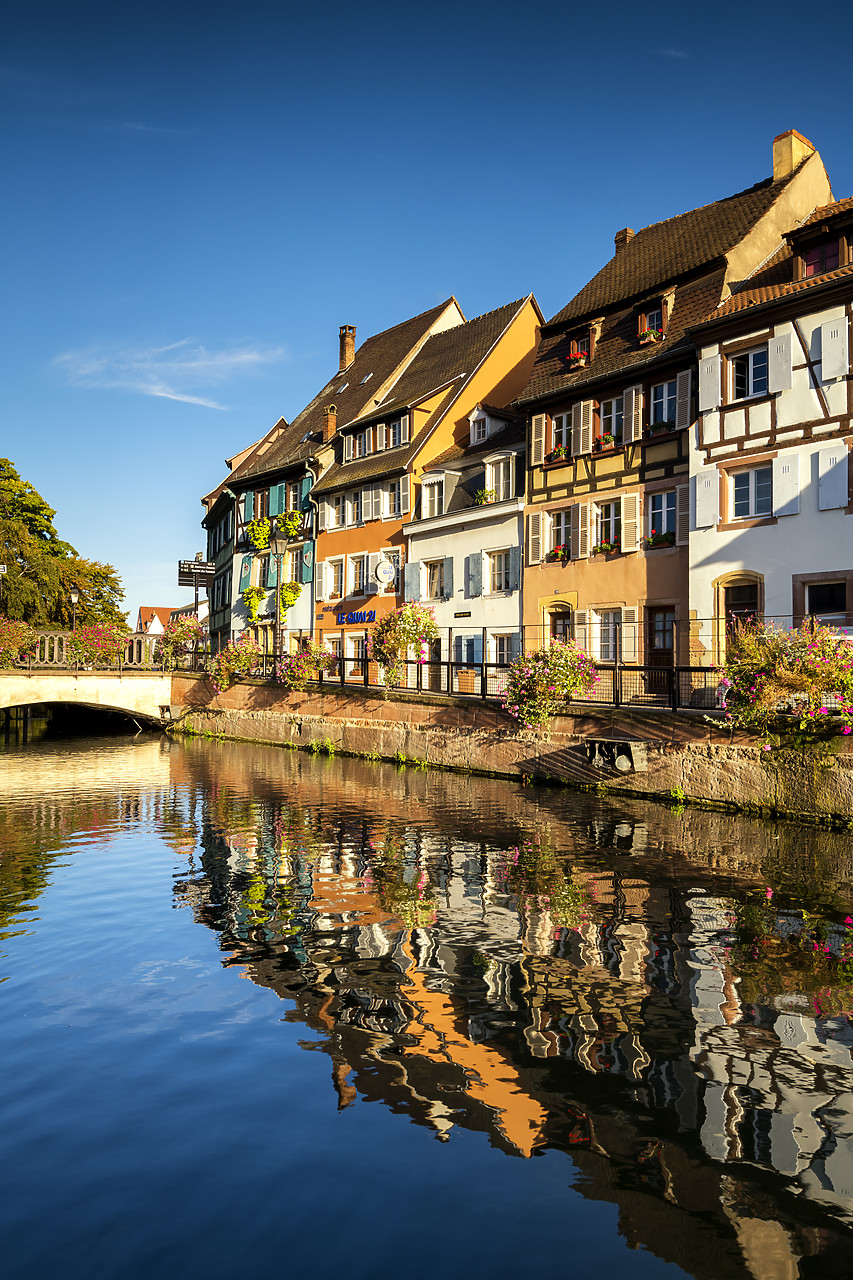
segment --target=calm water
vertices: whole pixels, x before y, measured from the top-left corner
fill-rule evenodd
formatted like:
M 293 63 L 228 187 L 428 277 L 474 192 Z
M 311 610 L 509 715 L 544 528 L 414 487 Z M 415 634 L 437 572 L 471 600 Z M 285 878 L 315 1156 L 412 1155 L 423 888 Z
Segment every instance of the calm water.
M 853 1273 L 853 923 L 853 843 L 844 835 L 357 761 L 316 758 L 273 748 L 149 737 L 14 745 L 0 756 L 0 988 L 3 1063 L 0 1225 L 4 1276 L 137 1277 L 329 1276 L 484 1277 L 598 1273 L 613 1267 L 626 1277 L 841 1277 Z

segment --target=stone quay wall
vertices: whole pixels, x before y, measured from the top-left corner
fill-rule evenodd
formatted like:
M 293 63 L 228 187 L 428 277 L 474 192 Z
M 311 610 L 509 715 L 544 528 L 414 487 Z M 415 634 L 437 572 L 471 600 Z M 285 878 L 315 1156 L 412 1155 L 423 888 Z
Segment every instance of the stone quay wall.
M 240 680 L 218 695 L 205 677 L 176 672 L 172 688 L 172 731 L 392 760 L 523 780 L 550 780 L 582 789 L 701 804 L 712 808 L 783 814 L 806 821 L 853 823 L 853 750 L 844 737 L 813 745 L 764 750 L 756 736 L 733 730 L 709 714 L 577 705 L 553 720 L 547 732 L 523 730 L 494 703 L 400 692 L 387 699 L 378 691 L 352 686 L 289 692 L 259 681 Z

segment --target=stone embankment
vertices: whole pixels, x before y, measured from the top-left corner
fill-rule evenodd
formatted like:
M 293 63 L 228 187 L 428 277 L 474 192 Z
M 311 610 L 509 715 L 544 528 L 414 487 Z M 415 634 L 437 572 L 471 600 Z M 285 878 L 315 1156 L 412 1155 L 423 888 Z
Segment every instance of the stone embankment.
M 494 703 L 401 692 L 386 700 L 378 691 L 353 686 L 291 693 L 258 681 L 241 680 L 217 695 L 204 677 L 178 673 L 173 676 L 173 731 L 420 764 L 516 779 L 548 780 L 579 788 L 747 811 L 783 814 L 812 822 L 853 823 L 853 752 L 844 738 L 811 745 L 765 750 L 753 735 L 731 730 L 722 720 L 701 712 L 672 712 L 578 705 L 555 719 L 547 732 L 524 731 Z

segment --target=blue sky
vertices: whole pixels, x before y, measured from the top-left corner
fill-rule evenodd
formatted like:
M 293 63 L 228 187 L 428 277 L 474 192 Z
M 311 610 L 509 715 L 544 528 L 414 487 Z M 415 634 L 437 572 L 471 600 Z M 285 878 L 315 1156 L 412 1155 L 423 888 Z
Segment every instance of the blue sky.
M 469 317 L 532 291 L 549 317 L 612 255 L 613 234 L 626 224 L 638 228 L 746 187 L 770 174 L 773 135 L 796 127 L 819 147 L 838 197 L 853 193 L 850 117 L 849 7 L 830 2 L 810 36 L 802 6 L 626 4 L 599 6 L 434 3 L 417 7 L 330 2 L 314 9 L 283 3 L 150 3 L 135 8 L 82 1 L 24 6 L 6 17 L 0 63 L 4 265 L 0 449 L 57 509 L 60 532 L 86 556 L 114 563 L 124 579 L 132 622 L 139 604 L 181 604 L 174 563 L 202 548 L 200 497 L 224 474 L 223 459 L 299 410 L 337 368 L 337 328 L 355 323 L 360 340 L 454 294 Z

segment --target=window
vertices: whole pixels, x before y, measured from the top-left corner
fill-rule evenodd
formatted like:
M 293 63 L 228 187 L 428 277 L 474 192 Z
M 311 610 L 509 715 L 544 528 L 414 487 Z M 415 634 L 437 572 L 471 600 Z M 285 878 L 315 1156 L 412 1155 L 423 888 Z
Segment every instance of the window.
M 441 599 L 444 595 L 444 560 L 432 561 L 425 564 L 427 576 L 427 599 Z
M 353 438 L 353 458 L 363 458 L 369 451 L 369 435 L 368 428 L 355 434 Z
M 471 443 L 479 443 L 486 440 L 489 434 L 488 427 L 488 420 L 485 416 L 474 419 L 471 428 Z
M 253 510 L 253 518 L 258 519 L 263 519 L 268 517 L 269 507 L 269 489 L 255 491 L 254 497 Z
M 846 580 L 842 580 L 807 584 L 806 591 L 806 606 L 808 615 L 816 617 L 818 621 L 832 625 L 847 622 L 847 587 Z
M 839 265 L 839 241 L 836 239 L 804 251 L 802 255 L 802 277 L 807 278 L 837 269 Z
M 553 449 L 561 448 L 570 451 L 571 447 L 571 416 L 568 412 L 563 414 L 556 415 L 552 418 L 553 436 Z
M 348 524 L 358 524 L 362 522 L 362 494 L 360 490 L 356 490 L 351 492 L 348 496 L 349 517 Z
M 402 507 L 401 496 L 401 481 L 398 479 L 386 485 L 385 492 L 384 513 L 386 517 L 393 517 L 401 514 Z
M 343 583 L 344 563 L 343 559 L 328 561 L 328 593 L 330 599 L 341 598 L 343 595 Z
M 649 507 L 649 534 L 676 534 L 676 490 L 671 490 L 661 493 L 656 493 L 651 496 Z
M 596 545 L 602 545 L 619 546 L 621 539 L 621 500 L 599 504 L 596 509 L 595 517 L 596 525 Z
M 386 438 L 386 447 L 391 448 L 399 446 L 402 441 L 402 435 L 401 420 L 397 419 L 387 425 Z
M 509 665 L 512 661 L 512 642 L 513 638 L 511 634 L 493 635 L 494 651 L 494 659 L 497 664 L 504 665 Z
M 301 582 L 302 578 L 302 548 L 288 551 L 282 561 L 283 579 L 284 582 Z
M 335 528 L 343 527 L 345 523 L 345 499 L 344 495 L 336 495 L 329 500 L 328 507 L 328 525 L 330 529 Z
M 623 426 L 623 397 L 620 396 L 609 400 L 601 402 L 601 437 L 610 434 L 613 438 L 614 443 L 618 444 L 622 442 Z
M 212 609 L 216 610 L 230 608 L 231 600 L 232 576 L 232 570 L 230 569 L 213 580 Z
M 768 359 L 767 346 L 731 357 L 731 396 L 733 400 L 743 399 L 766 394 L 768 389 Z
M 299 510 L 301 507 L 301 485 L 299 481 L 288 483 L 287 490 L 287 506 L 289 510 Z
M 573 355 L 589 355 L 590 347 L 590 338 L 589 333 L 573 336 L 570 341 L 570 353 Z
M 361 556 L 354 556 L 350 558 L 351 593 L 357 595 L 361 595 L 365 593 L 365 580 L 366 558 L 362 554 Z
M 674 425 L 676 420 L 676 379 L 652 386 L 650 397 L 650 424 L 665 422 Z
M 621 609 L 597 611 L 597 618 L 599 626 L 599 656 L 601 661 L 608 662 L 615 662 L 618 655 L 619 629 L 621 622 Z
M 657 303 L 650 306 L 641 314 L 639 329 L 641 335 L 648 330 L 661 332 L 663 328 L 663 312 L 661 304 Z
M 732 506 L 731 515 L 733 519 L 753 518 L 772 515 L 772 466 L 763 466 L 735 472 L 731 476 L 731 484 Z
M 429 518 L 442 515 L 444 510 L 443 500 L 444 488 L 443 481 L 434 481 L 423 485 L 423 518 Z
M 559 548 L 564 552 L 571 553 L 570 509 L 565 509 L 552 514 L 552 550 Z
M 489 566 L 490 590 L 492 594 L 510 590 L 510 556 L 508 551 L 492 552 L 488 554 Z
M 514 488 L 512 472 L 513 466 L 513 459 L 507 457 L 490 462 L 487 467 L 486 488 L 494 491 L 494 501 L 505 501 L 512 497 Z
M 272 555 L 264 557 L 261 561 L 259 576 L 259 586 L 265 590 L 269 590 L 273 588 L 275 584 L 276 570 L 276 558 Z
M 366 657 L 366 642 L 364 636 L 349 634 L 346 638 L 346 646 L 351 664 L 347 673 L 348 677 L 363 677 Z

